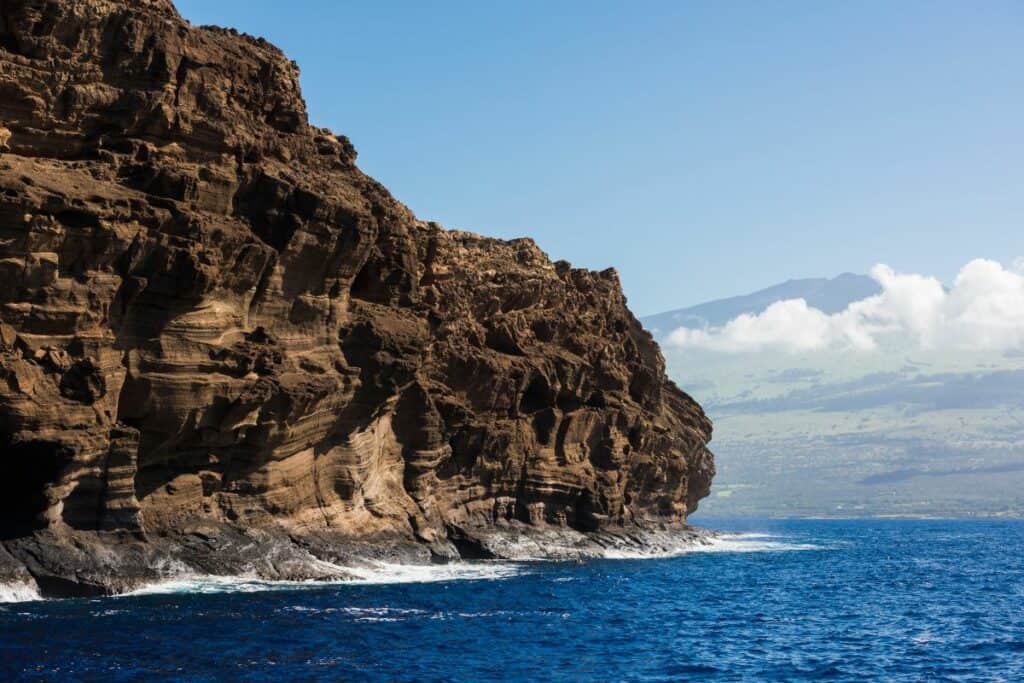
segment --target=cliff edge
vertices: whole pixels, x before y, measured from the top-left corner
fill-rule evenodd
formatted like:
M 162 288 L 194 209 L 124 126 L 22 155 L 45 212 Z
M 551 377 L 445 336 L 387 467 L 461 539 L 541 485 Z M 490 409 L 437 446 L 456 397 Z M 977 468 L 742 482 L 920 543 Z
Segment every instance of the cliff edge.
M 715 466 L 707 445 L 712 427 L 699 405 L 666 378 L 660 349 L 628 310 L 615 271 L 592 272 L 549 260 L 528 238 L 503 242 L 421 221 L 355 165 L 356 152 L 347 138 L 309 125 L 294 63 L 266 41 L 221 28 L 190 26 L 167 0 L 0 0 L 0 580 L 29 582 L 48 595 L 108 594 L 178 573 L 248 573 L 271 578 L 330 578 L 361 557 L 418 560 L 502 556 L 510 539 L 552 538 L 574 548 L 618 542 L 643 530 L 679 529 L 709 490 Z

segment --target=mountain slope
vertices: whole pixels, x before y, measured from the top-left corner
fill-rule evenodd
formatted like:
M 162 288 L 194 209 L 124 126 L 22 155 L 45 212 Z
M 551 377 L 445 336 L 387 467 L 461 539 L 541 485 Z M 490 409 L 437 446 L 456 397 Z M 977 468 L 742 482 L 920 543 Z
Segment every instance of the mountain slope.
M 845 273 L 833 278 L 814 278 L 790 280 L 749 294 L 712 301 L 686 308 L 678 309 L 641 318 L 641 322 L 657 336 L 665 335 L 678 327 L 700 328 L 722 325 L 740 315 L 761 313 L 773 302 L 803 298 L 809 306 L 830 314 L 842 311 L 850 303 L 879 293 L 881 289 L 877 282 L 868 276 Z
M 829 348 L 799 353 L 777 348 L 727 353 L 715 349 L 664 345 L 669 374 L 692 391 L 715 421 L 718 473 L 714 495 L 701 506 L 702 514 L 726 516 L 763 515 L 918 515 L 951 516 L 1024 514 L 1024 354 L 976 349 L 926 349 L 899 338 L 886 340 L 873 350 Z M 796 280 L 747 296 L 728 299 L 645 319 L 662 336 L 681 326 L 722 325 L 737 314 L 759 312 L 777 300 L 801 297 L 831 313 L 843 309 L 852 301 L 876 293 L 878 285 L 859 276 L 841 276 L 832 280 Z

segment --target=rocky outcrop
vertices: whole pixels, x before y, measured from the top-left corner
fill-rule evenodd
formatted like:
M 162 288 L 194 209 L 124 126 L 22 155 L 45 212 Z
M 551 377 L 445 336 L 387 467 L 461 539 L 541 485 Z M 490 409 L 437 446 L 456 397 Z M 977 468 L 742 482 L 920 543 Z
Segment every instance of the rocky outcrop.
M 167 0 L 0 0 L 0 537 L 0 570 L 21 580 L 26 572 L 49 594 L 109 592 L 174 571 L 249 572 L 275 578 L 317 578 L 356 556 L 450 557 L 492 555 L 496 530 L 604 539 L 642 529 L 679 527 L 709 489 L 715 466 L 707 448 L 712 427 L 697 403 L 666 379 L 660 350 L 628 310 L 615 271 L 592 272 L 549 261 L 531 240 L 493 240 L 420 221 L 355 166 L 356 152 L 347 138 L 309 125 L 294 63 L 263 39 L 186 23 Z

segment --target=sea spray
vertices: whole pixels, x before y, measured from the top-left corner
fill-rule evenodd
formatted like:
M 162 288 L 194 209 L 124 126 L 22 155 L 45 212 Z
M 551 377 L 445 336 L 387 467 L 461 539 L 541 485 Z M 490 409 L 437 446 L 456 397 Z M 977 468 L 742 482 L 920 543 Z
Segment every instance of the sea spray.
M 36 586 L 26 582 L 13 582 L 9 583 L 0 583 L 0 603 L 13 603 L 33 601 L 42 599 Z

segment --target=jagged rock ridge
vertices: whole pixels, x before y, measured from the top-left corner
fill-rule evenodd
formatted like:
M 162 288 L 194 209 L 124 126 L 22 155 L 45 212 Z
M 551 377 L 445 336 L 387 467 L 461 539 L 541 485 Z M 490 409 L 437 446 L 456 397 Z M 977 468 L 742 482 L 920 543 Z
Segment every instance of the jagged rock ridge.
M 309 125 L 294 63 L 265 41 L 220 28 L 190 26 L 167 0 L 0 0 L 0 533 L 0 577 L 25 576 L 53 594 L 116 591 L 162 574 L 170 561 L 196 571 L 252 571 L 275 578 L 315 575 L 303 557 L 336 560 L 389 548 L 417 548 L 436 557 L 485 554 L 493 530 L 571 530 L 589 532 L 682 525 L 712 481 L 711 424 L 695 402 L 666 379 L 660 350 L 627 309 L 615 271 L 591 272 L 552 262 L 528 239 L 501 241 L 421 222 L 357 167 L 349 139 Z

